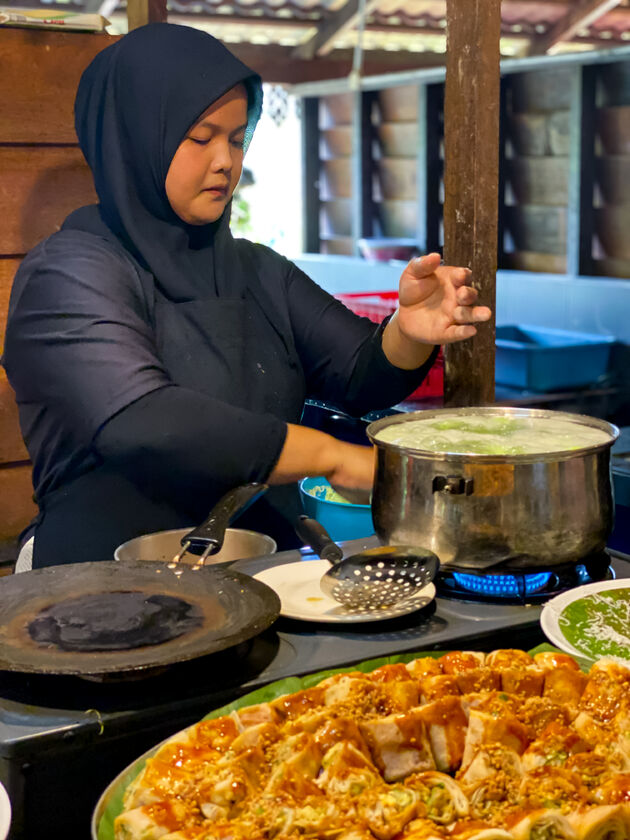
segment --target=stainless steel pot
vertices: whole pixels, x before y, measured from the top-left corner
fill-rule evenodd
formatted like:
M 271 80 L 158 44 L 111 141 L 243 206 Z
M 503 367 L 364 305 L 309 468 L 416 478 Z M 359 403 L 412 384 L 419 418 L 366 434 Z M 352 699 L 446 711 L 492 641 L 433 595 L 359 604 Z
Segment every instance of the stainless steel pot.
M 190 528 L 185 528 L 152 533 L 135 538 L 124 543 L 117 548 L 114 553 L 115 560 L 153 560 L 169 563 L 181 550 L 181 539 L 191 532 Z M 277 549 L 277 543 L 268 535 L 243 529 L 226 528 L 223 545 L 220 551 L 206 558 L 204 565 L 212 565 L 233 562 L 237 560 L 275 553 Z M 184 555 L 181 562 L 191 565 L 200 559 L 194 555 Z
M 436 553 L 443 565 L 451 563 L 477 569 L 505 562 L 523 567 L 573 562 L 604 548 L 613 525 L 613 505 L 610 472 L 610 449 L 619 433 L 614 425 L 586 416 L 552 411 L 499 407 L 486 407 L 415 412 L 381 419 L 368 425 L 367 434 L 377 450 L 377 463 L 371 511 L 377 536 L 386 544 L 420 545 Z M 438 453 L 410 449 L 376 439 L 379 432 L 389 425 L 448 415 L 505 416 L 520 418 L 558 418 L 600 429 L 609 434 L 609 440 L 600 445 L 569 451 L 531 455 L 506 456 Z

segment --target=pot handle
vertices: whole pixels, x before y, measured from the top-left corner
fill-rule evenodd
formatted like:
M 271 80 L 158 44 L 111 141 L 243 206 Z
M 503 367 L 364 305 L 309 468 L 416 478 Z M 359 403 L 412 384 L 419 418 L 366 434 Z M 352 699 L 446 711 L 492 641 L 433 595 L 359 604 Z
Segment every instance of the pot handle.
M 213 508 L 204 522 L 184 536 L 181 540 L 182 546 L 187 546 L 187 550 L 194 554 L 213 554 L 218 552 L 222 547 L 225 535 L 225 531 L 236 515 L 248 507 L 267 490 L 267 485 L 260 483 L 250 483 L 232 489 L 221 498 Z
M 474 478 L 457 475 L 436 475 L 433 480 L 432 487 L 433 493 L 437 492 L 450 495 L 472 495 L 474 488 Z
M 331 565 L 343 559 L 343 552 L 339 546 L 334 542 L 324 527 L 317 521 L 305 515 L 300 515 L 297 520 L 295 526 L 295 530 L 300 539 L 306 544 L 310 546 L 320 558 L 330 563 Z

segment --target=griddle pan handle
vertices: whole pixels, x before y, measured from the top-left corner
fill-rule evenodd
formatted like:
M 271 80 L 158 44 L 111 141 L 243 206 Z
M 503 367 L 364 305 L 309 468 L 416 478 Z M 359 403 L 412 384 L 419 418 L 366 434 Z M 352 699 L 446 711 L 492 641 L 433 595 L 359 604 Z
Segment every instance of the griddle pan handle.
M 195 554 L 202 553 L 211 545 L 211 554 L 218 552 L 222 547 L 226 530 L 236 515 L 242 512 L 261 496 L 267 489 L 267 485 L 262 483 L 250 483 L 235 488 L 226 493 L 213 508 L 205 521 L 196 528 L 184 536 L 181 541 L 182 545 L 188 544 L 188 550 Z
M 300 515 L 296 521 L 295 530 L 297 534 L 303 542 L 311 547 L 320 558 L 325 560 L 332 564 L 336 563 L 343 559 L 343 551 L 332 539 L 324 527 L 317 521 L 305 515 Z

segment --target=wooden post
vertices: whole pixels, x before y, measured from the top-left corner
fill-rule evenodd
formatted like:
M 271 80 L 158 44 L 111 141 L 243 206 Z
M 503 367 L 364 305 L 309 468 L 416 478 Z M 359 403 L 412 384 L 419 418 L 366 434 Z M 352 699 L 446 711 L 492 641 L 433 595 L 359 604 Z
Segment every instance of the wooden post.
M 567 275 L 572 276 L 592 274 L 593 260 L 592 254 L 594 223 L 595 139 L 596 109 L 596 78 L 597 68 L 592 66 L 575 66 L 572 72 L 570 126 L 569 181 L 567 215 Z
M 445 103 L 445 205 L 444 210 L 445 260 L 448 264 L 468 266 L 473 270 L 473 283 L 480 293 L 480 303 L 490 306 L 494 314 L 497 258 L 497 238 L 500 72 L 499 64 L 500 0 L 447 0 L 447 57 Z M 494 402 L 495 319 L 489 324 L 480 325 L 478 335 L 473 339 L 445 347 L 445 405 L 454 406 L 488 404 Z
M 351 202 L 352 211 L 351 228 L 354 254 L 359 255 L 358 239 L 372 235 L 373 209 L 372 182 L 372 142 L 373 130 L 371 122 L 371 111 L 375 96 L 372 92 L 364 93 L 357 89 L 353 94 L 352 143 L 351 174 L 352 179 Z
M 143 25 L 155 22 L 167 22 L 167 5 L 166 0 L 127 0 L 127 10 L 128 30 L 130 31 Z
M 303 210 L 303 247 L 305 252 L 316 253 L 320 251 L 320 230 L 319 217 L 320 211 L 319 178 L 320 163 L 319 154 L 319 98 L 315 97 L 302 98 L 302 187 L 304 199 Z
M 417 160 L 418 185 L 417 190 L 418 197 L 417 236 L 420 250 L 423 254 L 440 250 L 440 187 L 441 175 L 440 142 L 441 137 L 440 114 L 442 106 L 442 86 L 434 84 L 419 84 L 418 131 L 419 136 Z

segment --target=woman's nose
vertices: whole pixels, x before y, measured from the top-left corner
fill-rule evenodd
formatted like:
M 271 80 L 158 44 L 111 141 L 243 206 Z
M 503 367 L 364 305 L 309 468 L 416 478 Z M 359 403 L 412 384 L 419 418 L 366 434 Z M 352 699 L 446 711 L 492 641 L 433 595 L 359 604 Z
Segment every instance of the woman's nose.
M 214 148 L 214 153 L 211 164 L 213 171 L 219 171 L 230 170 L 232 166 L 232 160 L 231 147 L 228 141 L 219 141 Z

